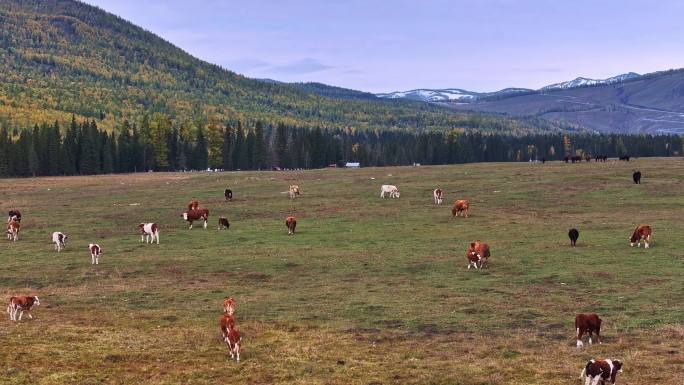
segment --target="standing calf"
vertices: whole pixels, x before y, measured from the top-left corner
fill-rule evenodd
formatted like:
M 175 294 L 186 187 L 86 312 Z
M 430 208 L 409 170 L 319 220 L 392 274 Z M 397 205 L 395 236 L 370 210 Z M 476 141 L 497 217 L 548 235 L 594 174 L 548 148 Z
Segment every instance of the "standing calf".
M 468 215 L 469 205 L 469 201 L 467 200 L 456 200 L 452 208 L 452 217 L 458 216 L 461 215 L 465 216 L 467 219 Z
M 635 184 L 640 184 L 641 176 L 641 172 L 639 171 L 635 171 L 633 174 L 633 180 Z
M 89 244 L 89 248 L 91 255 L 91 264 L 94 265 L 99 264 L 99 257 L 102 252 L 102 251 L 101 247 L 97 244 L 91 244 L 93 243 Z
M 488 264 L 488 258 L 491 256 L 490 251 L 488 244 L 477 241 L 471 243 L 468 249 L 467 254 L 467 258 L 469 262 L 468 269 L 475 266 L 475 269 L 486 267 Z
M 296 218 L 292 216 L 288 216 L 290 217 L 287 217 L 285 223 L 288 229 L 288 235 L 292 235 L 295 233 L 296 223 L 297 225 Z
M 224 313 L 228 314 L 232 316 L 234 314 L 236 306 L 236 301 L 232 298 L 226 297 L 223 304 L 224 308 Z
M 154 243 L 155 239 L 157 244 L 159 244 L 159 233 L 158 226 L 154 223 L 140 223 L 138 226 L 140 231 L 141 237 L 141 242 Z
M 642 240 L 644 240 L 645 248 L 649 248 L 651 243 L 652 231 L 651 227 L 647 225 L 638 225 L 635 229 L 630 239 L 630 246 L 632 247 L 636 244 L 639 248 Z
M 20 223 L 15 219 L 11 219 L 7 225 L 7 236 L 9 240 L 16 241 L 18 240 L 18 235 L 20 228 Z
M 52 242 L 54 243 L 54 247 L 59 253 L 65 246 L 65 245 L 67 237 L 66 235 L 60 232 L 53 232 L 52 235 Z
M 571 245 L 571 246 L 575 247 L 576 245 L 576 243 L 579 237 L 579 232 L 577 229 L 573 228 L 569 230 L 568 235 L 570 239 Z
M 15 321 L 21 321 L 22 316 L 24 311 L 27 311 L 29 318 L 33 319 L 31 312 L 33 308 L 40 305 L 40 302 L 37 296 L 14 296 L 10 298 L 9 303 L 7 308 L 7 312 L 10 316 L 10 320 Z M 19 316 L 17 320 L 17 312 L 19 312 Z
M 619 360 L 613 359 L 593 359 L 588 361 L 585 367 L 580 374 L 580 381 L 585 380 L 584 385 L 605 385 L 607 382 L 614 385 L 616 381 L 617 374 L 622 372 L 623 363 Z
M 300 189 L 298 185 L 290 185 L 289 188 L 289 198 L 292 199 L 296 199 L 294 198 L 300 195 Z
M 208 209 L 199 208 L 197 209 L 189 210 L 185 212 L 181 215 L 185 221 L 190 223 L 189 229 L 192 229 L 193 225 L 193 221 L 202 220 L 203 222 L 203 228 L 206 229 L 207 227 L 209 213 Z
M 601 343 L 600 338 L 600 333 L 601 325 L 602 321 L 597 314 L 593 313 L 585 313 L 581 314 L 577 314 L 575 319 L 576 339 L 576 346 L 579 348 L 583 347 L 582 337 L 585 333 L 589 335 L 589 344 L 592 344 L 592 336 L 594 332 L 596 335 L 596 339 L 599 344 Z
M 219 226 L 218 227 L 219 230 L 224 229 L 228 229 L 230 226 L 230 224 L 227 218 L 225 217 L 219 217 L 218 222 Z
M 442 188 L 438 188 L 433 191 L 434 204 L 441 205 L 443 201 L 444 190 L 440 189 Z
M 224 314 L 219 318 L 221 332 L 223 337 L 224 342 L 227 344 L 231 358 L 235 358 L 238 363 L 240 360 L 240 352 L 241 336 L 235 327 L 235 322 L 233 316 L 228 314 Z
M 227 201 L 232 201 L 233 199 L 233 193 L 231 189 L 225 189 L 224 194 L 226 202 Z

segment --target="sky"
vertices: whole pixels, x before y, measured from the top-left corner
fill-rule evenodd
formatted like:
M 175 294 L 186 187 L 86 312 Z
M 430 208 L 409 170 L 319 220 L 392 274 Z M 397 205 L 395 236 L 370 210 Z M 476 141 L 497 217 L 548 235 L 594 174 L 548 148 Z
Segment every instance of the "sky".
M 631 71 L 641 73 L 684 67 L 684 1 L 580 0 L 412 0 L 240 0 L 86 0 L 85 2 L 120 16 L 160 36 L 199 58 L 250 77 L 272 79 L 289 82 L 312 81 L 371 92 L 385 92 L 423 88 L 461 88 L 473 91 L 493 91 L 508 87 L 536 88 L 577 77 L 604 78 Z

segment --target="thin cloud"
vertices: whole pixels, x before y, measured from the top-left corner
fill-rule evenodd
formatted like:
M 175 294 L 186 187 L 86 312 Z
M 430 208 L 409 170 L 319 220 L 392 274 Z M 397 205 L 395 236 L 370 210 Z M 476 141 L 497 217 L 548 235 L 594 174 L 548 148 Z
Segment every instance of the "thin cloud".
M 281 65 L 270 67 L 266 72 L 277 74 L 292 75 L 312 73 L 323 71 L 335 68 L 335 67 L 327 65 L 313 58 L 304 58 L 299 60 Z

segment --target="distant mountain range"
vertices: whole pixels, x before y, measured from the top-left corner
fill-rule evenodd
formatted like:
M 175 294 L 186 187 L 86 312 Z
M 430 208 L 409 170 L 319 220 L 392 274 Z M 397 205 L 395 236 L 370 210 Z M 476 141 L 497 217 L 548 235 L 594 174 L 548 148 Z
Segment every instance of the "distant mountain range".
M 573 80 L 552 84 L 536 90 L 524 88 L 507 88 L 493 92 L 478 92 L 470 91 L 458 88 L 434 89 L 417 89 L 406 91 L 398 91 L 387 93 L 379 93 L 375 94 L 378 98 L 397 99 L 404 99 L 428 102 L 455 102 L 468 103 L 487 98 L 506 97 L 532 93 L 599 85 L 614 84 L 642 76 L 634 72 L 630 72 L 605 79 L 594 79 L 582 77 L 578 77 Z
M 532 117 L 561 122 L 583 127 L 599 132 L 644 133 L 671 133 L 684 134 L 684 69 L 655 72 L 643 75 L 631 72 L 604 79 L 594 79 L 579 77 L 573 80 L 549 85 L 536 90 L 520 88 L 510 88 L 495 92 L 481 93 L 457 89 L 422 89 L 381 94 L 375 94 L 382 98 L 416 100 L 446 106 L 462 111 L 495 113 L 511 117 Z

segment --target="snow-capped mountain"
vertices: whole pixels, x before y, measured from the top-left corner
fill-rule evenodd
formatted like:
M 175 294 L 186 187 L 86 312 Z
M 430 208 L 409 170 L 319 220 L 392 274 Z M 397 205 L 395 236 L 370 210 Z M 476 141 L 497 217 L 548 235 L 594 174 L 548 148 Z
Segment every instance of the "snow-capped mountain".
M 418 89 L 406 91 L 398 91 L 387 93 L 382 93 L 376 94 L 376 97 L 394 99 L 408 99 L 429 102 L 462 101 L 472 101 L 478 97 L 480 93 L 463 90 L 463 89 L 450 88 L 448 89 Z
M 552 84 L 541 88 L 539 91 L 545 91 L 561 89 L 567 89 L 580 87 L 597 85 L 618 83 L 623 81 L 641 76 L 638 73 L 630 72 L 605 79 L 594 79 L 582 77 L 577 77 L 576 79 L 569 81 Z
M 521 88 L 508 88 L 493 92 L 477 92 L 465 90 L 457 88 L 437 89 L 417 89 L 406 91 L 398 91 L 387 93 L 381 93 L 375 94 L 378 98 L 399 99 L 407 99 L 428 102 L 451 102 L 470 103 L 484 98 L 488 98 L 500 96 L 511 96 L 514 94 L 521 94 L 535 92 L 543 92 L 596 85 L 617 83 L 642 76 L 634 72 L 630 72 L 605 79 L 595 79 L 580 77 L 570 81 L 562 82 L 549 85 L 536 90 Z

